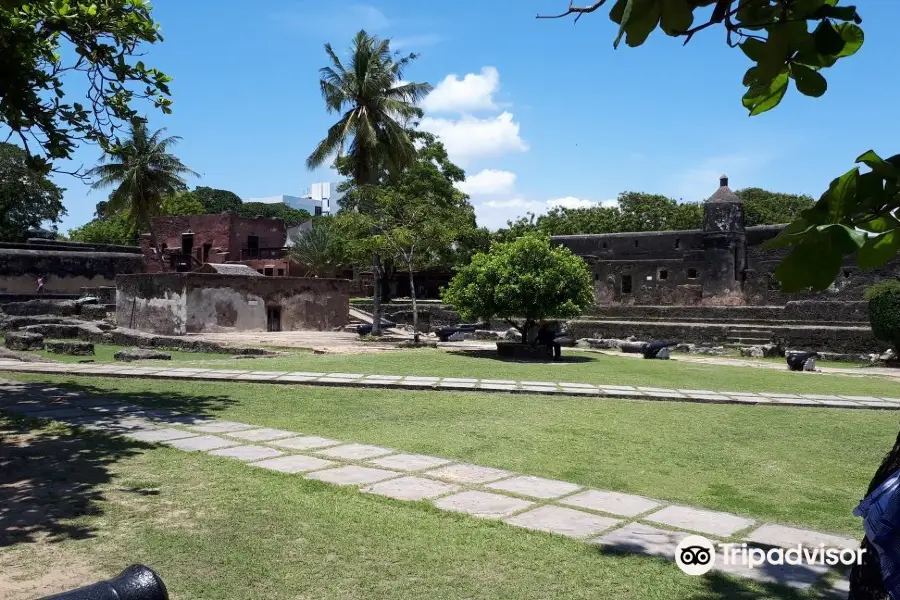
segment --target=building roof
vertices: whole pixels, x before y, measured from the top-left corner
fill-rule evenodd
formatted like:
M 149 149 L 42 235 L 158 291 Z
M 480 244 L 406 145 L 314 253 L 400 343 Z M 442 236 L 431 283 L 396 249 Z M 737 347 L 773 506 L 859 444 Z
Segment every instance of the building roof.
M 248 276 L 263 277 L 263 275 L 247 265 L 241 264 L 221 264 L 205 263 L 194 272 L 203 273 L 215 273 L 227 275 L 241 275 Z
M 727 174 L 720 177 L 720 185 L 716 192 L 705 201 L 709 203 L 740 203 L 741 201 L 739 197 L 728 187 L 729 181 Z

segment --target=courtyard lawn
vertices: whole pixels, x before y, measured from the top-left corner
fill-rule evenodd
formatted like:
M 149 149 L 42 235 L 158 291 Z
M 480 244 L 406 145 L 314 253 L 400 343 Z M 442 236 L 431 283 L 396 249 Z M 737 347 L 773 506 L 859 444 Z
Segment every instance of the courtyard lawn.
M 0 489 L 3 510 L 0 519 L 0 596 L 8 600 L 26 600 L 116 576 L 128 563 L 147 563 L 161 574 L 173 599 L 222 600 L 319 598 L 349 600 L 485 599 L 513 600 L 618 598 L 640 600 L 712 600 L 730 598 L 773 598 L 807 600 L 823 597 L 823 589 L 804 592 L 713 574 L 702 577 L 685 576 L 669 561 L 641 556 L 608 554 L 599 548 L 564 538 L 525 531 L 494 522 L 439 512 L 427 505 L 403 503 L 247 466 L 232 460 L 82 433 L 79 440 L 61 426 L 41 429 L 0 416 L 0 444 L 6 464 Z
M 231 384 L 32 375 L 15 375 L 17 379 L 63 383 L 81 391 L 109 395 L 119 400 L 192 412 L 203 411 L 227 419 L 450 458 L 607 489 L 640 494 L 673 502 L 737 513 L 776 522 L 853 535 L 861 533 L 860 520 L 851 514 L 884 454 L 890 449 L 897 434 L 897 413 L 886 411 L 717 405 L 491 394 L 372 390 L 255 384 Z
M 226 369 L 362 373 L 367 374 L 411 375 L 567 382 L 706 390 L 855 395 L 883 397 L 900 397 L 900 380 L 866 374 L 863 368 L 858 376 L 815 373 L 799 373 L 762 367 L 758 368 L 677 361 L 644 360 L 627 356 L 616 356 L 565 349 L 563 362 L 513 362 L 499 359 L 494 351 L 453 351 L 422 349 L 349 354 L 315 354 L 296 350 L 284 357 L 249 359 L 234 359 L 227 355 L 173 352 L 173 361 L 145 361 L 132 364 L 163 366 L 187 366 Z M 97 345 L 96 362 L 111 362 L 116 347 Z M 85 357 L 48 356 L 75 362 Z

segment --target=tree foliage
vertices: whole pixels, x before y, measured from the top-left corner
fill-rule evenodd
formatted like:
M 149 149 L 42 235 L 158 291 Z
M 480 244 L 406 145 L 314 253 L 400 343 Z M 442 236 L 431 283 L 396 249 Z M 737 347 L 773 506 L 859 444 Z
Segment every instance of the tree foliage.
M 869 314 L 872 330 L 875 337 L 892 345 L 894 349 L 900 351 L 900 280 L 889 280 L 878 283 L 867 289 L 865 297 L 868 301 Z
M 233 192 L 226 190 L 218 189 L 202 186 L 198 186 L 191 192 L 202 204 L 204 208 L 205 214 L 217 214 L 228 211 L 239 213 L 242 205 L 242 199 Z
M 0 7 L 0 129 L 8 129 L 35 158 L 34 165 L 44 171 L 50 168 L 50 160 L 68 158 L 80 140 L 99 142 L 105 149 L 114 144 L 113 138 L 117 127 L 138 117 L 133 107 L 138 100 L 147 100 L 165 113 L 170 112 L 169 77 L 139 60 L 133 60 L 142 44 L 152 44 L 162 40 L 157 24 L 152 20 L 150 3 L 143 0 L 2 0 Z M 69 101 L 65 90 L 73 84 L 83 85 L 87 92 L 83 102 Z
M 193 192 L 182 191 L 166 196 L 163 200 L 159 214 L 172 216 L 189 215 L 197 215 L 208 214 L 202 202 L 196 196 Z
M 199 176 L 168 151 L 181 139 L 174 136 L 164 137 L 165 128 L 150 134 L 144 121 L 133 121 L 128 138 L 107 149 L 101 159 L 100 164 L 89 171 L 88 175 L 94 178 L 93 189 L 113 188 L 105 208 L 106 214 L 127 214 L 138 228 L 148 229 L 150 217 L 160 214 L 164 197 L 187 190 L 184 176 Z
M 524 337 L 535 324 L 545 318 L 574 318 L 594 301 L 591 272 L 586 263 L 568 249 L 551 244 L 549 237 L 536 233 L 529 233 L 513 241 L 493 244 L 489 252 L 476 254 L 469 265 L 461 267 L 444 292 L 442 299 L 453 305 L 466 320 L 503 318 L 522 332 Z
M 33 167 L 26 152 L 19 147 L 8 143 L 0 143 L 0 241 L 21 241 L 28 237 L 28 231 L 39 228 L 44 221 L 55 223 L 67 212 L 62 203 L 63 190 L 50 181 L 44 174 Z
M 610 19 L 619 26 L 614 48 L 624 39 L 628 46 L 640 46 L 657 27 L 669 36 L 685 38 L 685 44 L 703 29 L 721 26 L 725 29 L 729 46 L 738 47 L 753 64 L 745 73 L 742 82 L 746 90 L 741 102 L 752 117 L 777 107 L 792 85 L 804 96 L 819 97 L 827 91 L 827 82 L 822 71 L 859 51 L 864 41 L 861 16 L 855 6 L 841 5 L 839 0 L 615 0 L 599 0 L 581 8 L 571 4 L 563 13 L 545 18 L 578 17 L 608 7 Z M 857 167 L 835 179 L 813 207 L 803 211 L 768 247 L 792 248 L 775 273 L 785 292 L 826 289 L 839 273 L 844 256 L 856 253 L 862 268 L 881 266 L 900 252 L 900 220 L 896 217 L 900 204 L 900 154 L 884 159 L 870 149 L 856 160 L 867 170 Z M 698 14 L 704 20 L 698 25 L 693 25 Z
M 345 246 L 345 241 L 339 228 L 335 226 L 334 217 L 327 216 L 315 219 L 310 228 L 302 230 L 293 238 L 290 253 L 291 259 L 305 271 L 304 276 L 309 277 L 335 277 L 345 265 L 349 263 Z
M 282 203 L 274 203 L 248 202 L 242 204 L 235 212 L 240 216 L 246 218 L 257 218 L 280 219 L 284 221 L 286 227 L 293 227 L 310 220 L 312 216 L 306 211 L 292 208 Z
M 126 214 L 117 214 L 108 217 L 98 218 L 91 221 L 80 227 L 70 230 L 68 236 L 71 241 L 106 244 L 134 245 L 138 243 L 139 232 L 133 220 Z
M 812 198 L 806 195 L 797 195 L 772 192 L 759 188 L 746 188 L 735 192 L 743 203 L 745 223 L 746 227 L 765 225 L 787 224 L 798 218 L 803 211 L 812 207 L 815 202 Z

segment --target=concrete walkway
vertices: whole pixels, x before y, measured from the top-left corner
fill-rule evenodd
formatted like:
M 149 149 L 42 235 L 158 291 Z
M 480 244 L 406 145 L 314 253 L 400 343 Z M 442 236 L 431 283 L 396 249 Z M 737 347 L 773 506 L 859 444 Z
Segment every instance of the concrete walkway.
M 0 371 L 74 375 L 179 380 L 243 382 L 314 385 L 343 387 L 485 392 L 490 393 L 509 393 L 664 401 L 694 402 L 728 404 L 890 410 L 900 410 L 900 398 L 884 398 L 865 396 L 765 393 L 678 389 L 638 386 L 594 385 L 590 384 L 490 379 L 333 373 L 226 370 L 203 368 L 175 368 L 163 366 L 136 366 L 116 364 L 26 363 L 9 360 L 0 360 Z
M 441 510 L 462 513 L 481 518 L 502 520 L 512 526 L 574 538 L 618 552 L 641 553 L 673 560 L 677 544 L 688 535 L 702 535 L 713 541 L 747 543 L 752 546 L 790 548 L 800 545 L 835 548 L 858 548 L 857 539 L 758 521 L 750 517 L 670 504 L 665 501 L 607 490 L 590 489 L 576 483 L 542 478 L 445 458 L 407 453 L 401 450 L 322 437 L 310 432 L 288 431 L 119 403 L 107 398 L 93 398 L 61 388 L 0 380 L 0 408 L 13 414 L 55 420 L 148 443 L 161 443 L 183 451 L 203 452 L 213 456 L 246 462 L 249 466 L 336 485 L 360 488 L 360 492 L 406 501 L 428 501 Z M 828 567 L 807 565 L 750 567 L 723 563 L 720 550 L 715 569 L 736 576 L 804 589 L 814 585 L 827 587 Z M 846 589 L 846 580 L 840 580 L 833 589 Z

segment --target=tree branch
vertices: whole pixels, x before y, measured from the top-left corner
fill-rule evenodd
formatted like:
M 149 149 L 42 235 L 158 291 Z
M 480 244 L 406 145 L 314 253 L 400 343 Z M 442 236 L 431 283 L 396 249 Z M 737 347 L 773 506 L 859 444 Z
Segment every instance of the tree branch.
M 602 7 L 606 2 L 606 0 L 598 0 L 589 6 L 579 7 L 574 6 L 571 2 L 568 9 L 566 12 L 556 15 L 536 15 L 536 19 L 556 19 L 563 18 L 569 15 L 573 14 L 577 15 L 574 21 L 576 24 L 580 17 L 584 14 L 592 13 Z

